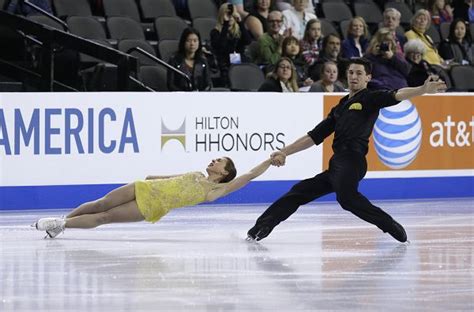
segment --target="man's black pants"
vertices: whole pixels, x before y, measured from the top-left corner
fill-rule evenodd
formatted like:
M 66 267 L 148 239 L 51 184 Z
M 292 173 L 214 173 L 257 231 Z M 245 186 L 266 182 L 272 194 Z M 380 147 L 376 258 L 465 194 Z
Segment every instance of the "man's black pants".
M 375 225 L 385 232 L 392 227 L 392 217 L 379 208 L 370 203 L 370 201 L 358 191 L 358 185 L 360 180 L 365 176 L 367 169 L 367 163 L 364 155 L 356 152 L 347 151 L 334 154 L 329 163 L 329 169 L 309 179 L 303 180 L 293 186 L 290 191 L 285 194 L 270 206 L 257 220 L 256 225 L 265 225 L 272 228 L 288 218 L 292 214 L 301 206 L 329 193 L 335 192 L 337 200 L 343 209 L 347 210 L 364 220 Z

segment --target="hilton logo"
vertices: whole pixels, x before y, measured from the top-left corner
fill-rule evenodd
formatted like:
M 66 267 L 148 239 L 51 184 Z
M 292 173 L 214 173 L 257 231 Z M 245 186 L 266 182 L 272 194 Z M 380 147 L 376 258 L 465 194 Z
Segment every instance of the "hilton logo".
M 176 140 L 181 143 L 185 151 L 186 149 L 186 119 L 184 119 L 182 125 L 177 129 L 173 130 L 168 128 L 165 124 L 162 118 L 161 123 L 161 149 L 162 151 L 164 146 L 168 141 L 172 140 Z

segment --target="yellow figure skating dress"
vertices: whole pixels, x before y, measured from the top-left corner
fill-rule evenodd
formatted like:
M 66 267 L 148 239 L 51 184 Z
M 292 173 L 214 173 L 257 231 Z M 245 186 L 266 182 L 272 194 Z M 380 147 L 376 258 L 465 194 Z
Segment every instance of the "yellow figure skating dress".
M 192 172 L 179 176 L 170 178 L 139 181 L 135 181 L 135 192 L 137 205 L 140 211 L 146 220 L 153 223 L 157 221 L 172 209 L 182 207 L 195 205 L 204 202 L 208 193 L 215 184 L 208 181 L 202 173 L 198 172 Z

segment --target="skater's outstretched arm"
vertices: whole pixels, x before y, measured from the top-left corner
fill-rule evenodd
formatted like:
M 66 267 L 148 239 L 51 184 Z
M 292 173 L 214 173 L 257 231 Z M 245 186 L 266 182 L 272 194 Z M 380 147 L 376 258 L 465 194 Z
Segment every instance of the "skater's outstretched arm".
M 237 190 L 245 186 L 249 182 L 262 174 L 268 169 L 271 164 L 271 159 L 268 159 L 263 162 L 246 173 L 242 175 L 227 183 L 219 184 L 217 188 L 209 192 L 207 196 L 207 201 L 213 201 L 228 194 Z
M 448 88 L 443 80 L 439 80 L 432 76 L 429 76 L 426 80 L 422 86 L 414 87 L 408 87 L 399 89 L 395 95 L 396 100 L 401 101 L 409 99 L 413 97 L 420 96 L 424 94 L 432 94 L 436 93 L 443 92 Z
M 308 148 L 315 144 L 313 140 L 309 135 L 305 135 L 294 142 L 283 148 L 279 151 L 277 151 L 271 154 L 272 165 L 280 167 L 285 165 L 286 156 L 299 152 Z

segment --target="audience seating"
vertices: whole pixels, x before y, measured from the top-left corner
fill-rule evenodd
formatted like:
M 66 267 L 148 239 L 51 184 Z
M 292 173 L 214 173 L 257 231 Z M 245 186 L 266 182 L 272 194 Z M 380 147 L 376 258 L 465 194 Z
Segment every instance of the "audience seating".
M 450 72 L 453 84 L 456 91 L 467 91 L 474 92 L 474 66 L 458 65 L 452 67 Z
M 188 0 L 188 5 L 190 16 L 192 20 L 199 18 L 206 17 L 217 18 L 217 8 L 215 4 L 212 0 Z
M 154 66 L 141 66 L 139 72 L 138 76 L 141 82 L 156 91 L 169 91 L 167 85 L 167 70 L 165 67 L 158 65 Z
M 155 19 L 155 31 L 159 40 L 179 40 L 184 29 L 188 27 L 187 23 L 179 17 L 160 17 Z
M 234 91 L 257 91 L 262 84 L 265 80 L 263 72 L 256 64 L 250 63 L 245 63 L 243 64 L 235 64 L 231 65 L 229 71 L 229 75 L 230 89 Z
M 348 20 L 352 18 L 353 16 L 351 11 L 349 7 L 343 2 L 323 2 L 322 4 L 322 8 L 325 19 L 331 22 L 336 22 L 338 23 L 344 20 Z

